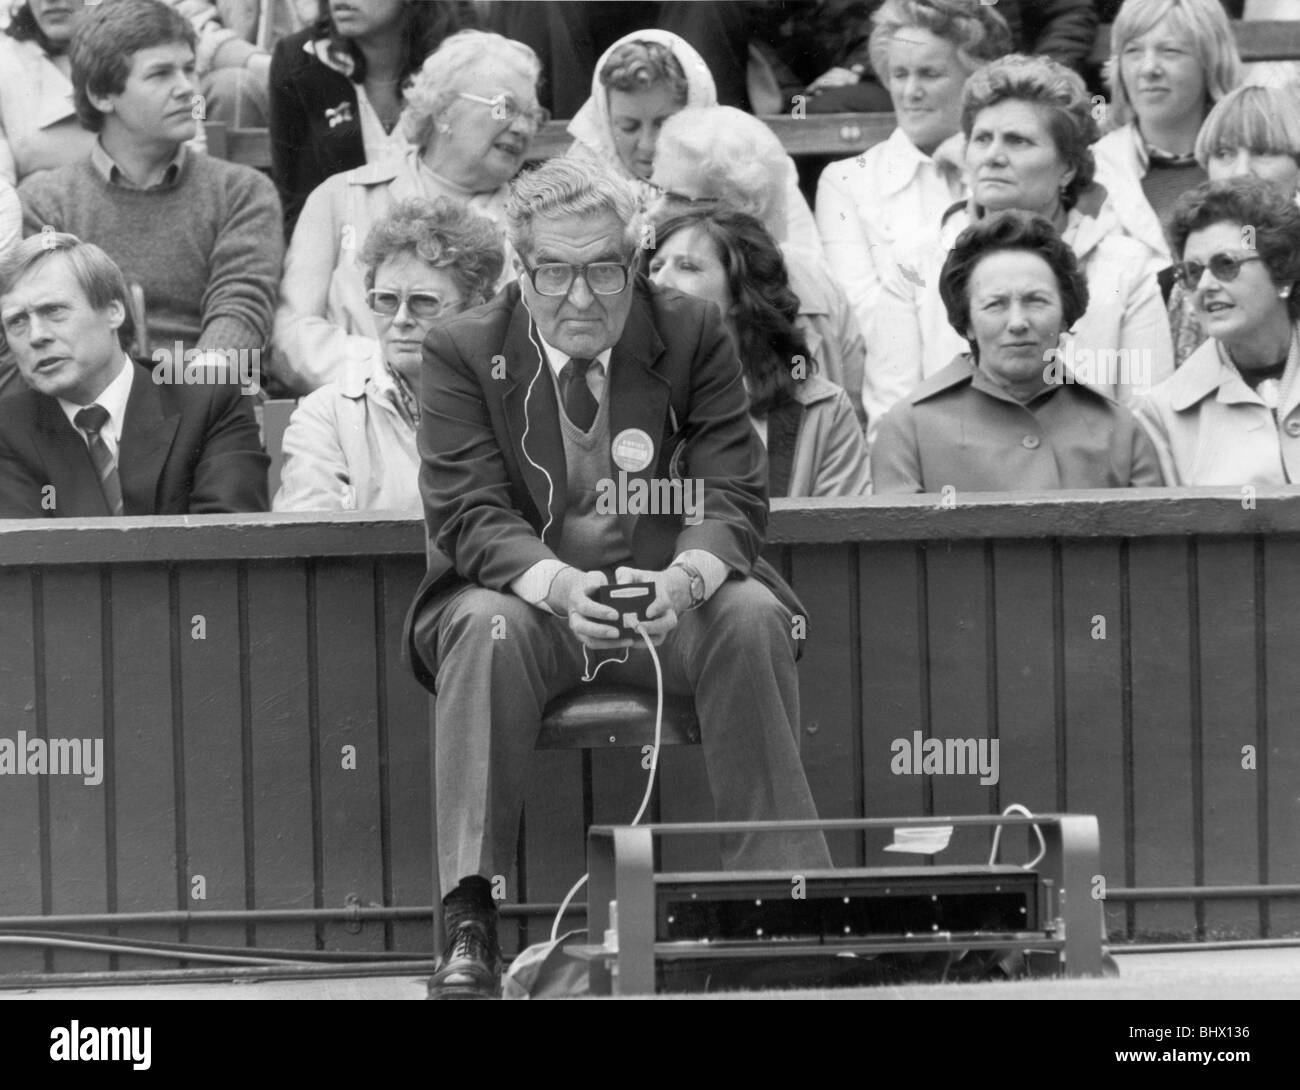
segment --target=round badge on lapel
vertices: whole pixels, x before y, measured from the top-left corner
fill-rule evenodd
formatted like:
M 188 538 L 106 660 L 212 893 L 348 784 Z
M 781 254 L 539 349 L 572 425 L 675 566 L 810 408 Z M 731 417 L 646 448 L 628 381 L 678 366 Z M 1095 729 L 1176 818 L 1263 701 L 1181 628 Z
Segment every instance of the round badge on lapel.
M 613 461 L 618 468 L 633 473 L 643 470 L 651 464 L 654 452 L 653 440 L 644 430 L 632 428 L 621 431 L 614 439 L 611 449 Z

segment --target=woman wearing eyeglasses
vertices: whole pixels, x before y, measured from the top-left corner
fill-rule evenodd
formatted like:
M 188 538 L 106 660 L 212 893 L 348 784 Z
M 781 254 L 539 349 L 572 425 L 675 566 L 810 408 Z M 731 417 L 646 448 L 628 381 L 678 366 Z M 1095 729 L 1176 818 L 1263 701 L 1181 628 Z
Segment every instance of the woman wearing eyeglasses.
M 397 201 L 411 197 L 446 197 L 498 222 L 503 220 L 508 184 L 522 166 L 534 135 L 548 117 L 535 98 L 540 66 L 535 54 L 526 46 L 494 34 L 470 30 L 451 36 L 426 62 L 408 90 L 402 125 L 412 145 L 400 159 L 372 164 L 329 178 L 309 196 L 287 254 L 272 338 L 274 357 L 267 372 L 289 393 L 307 393 L 334 378 L 351 361 L 367 358 L 376 329 L 365 298 L 358 250 L 368 231 Z
M 403 85 L 420 70 L 422 63 L 461 23 L 458 4 L 433 0 L 320 0 L 316 23 L 278 41 L 270 62 L 270 129 L 273 179 L 280 194 L 288 239 L 309 194 L 329 176 L 381 160 L 386 154 L 401 154 L 406 144 L 397 121 L 403 105 Z
M 1168 485 L 1268 485 L 1300 482 L 1300 334 L 1300 298 L 1295 289 L 1300 276 L 1300 209 L 1272 185 L 1252 176 L 1204 184 L 1179 199 L 1169 231 L 1172 250 L 1179 260 L 1174 269 L 1209 339 L 1172 375 L 1135 406 L 1155 443 Z
M 344 374 L 300 401 L 284 437 L 285 458 L 280 487 L 271 503 L 274 511 L 359 510 L 421 510 L 416 442 L 419 419 L 419 389 L 423 339 L 436 323 L 491 296 L 504 262 L 502 233 L 496 225 L 446 198 L 401 201 L 370 231 L 360 257 L 365 267 L 366 296 L 379 338 L 369 359 L 350 365 Z
M 1196 157 L 1212 182 L 1250 174 L 1274 185 L 1282 196 L 1300 203 L 1300 97 L 1290 88 L 1248 86 L 1239 88 L 1220 99 L 1203 124 L 1196 143 Z M 1177 365 L 1181 365 L 1206 339 L 1205 332 L 1182 286 L 1175 283 L 1168 304 Z

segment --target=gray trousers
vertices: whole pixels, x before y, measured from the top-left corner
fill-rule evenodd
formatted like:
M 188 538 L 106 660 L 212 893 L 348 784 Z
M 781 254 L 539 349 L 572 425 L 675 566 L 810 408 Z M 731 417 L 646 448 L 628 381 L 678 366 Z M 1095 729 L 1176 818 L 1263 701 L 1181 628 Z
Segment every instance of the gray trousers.
M 513 863 L 527 775 L 544 708 L 552 698 L 577 686 L 585 670 L 582 646 L 563 620 L 538 610 L 517 597 L 469 585 L 427 610 L 415 624 L 414 642 L 437 683 L 435 745 L 440 882 L 444 896 L 465 877 L 506 875 Z M 798 687 L 790 615 L 765 585 L 753 579 L 726 581 L 706 604 L 684 615 L 658 649 L 667 693 L 694 694 L 705 761 L 718 821 L 816 819 L 816 812 L 797 749 Z M 824 835 L 814 831 L 723 836 L 720 841 L 724 866 L 736 870 L 774 870 L 792 873 L 831 866 Z M 640 641 L 625 664 L 611 663 L 601 668 L 597 679 L 655 688 L 654 667 Z

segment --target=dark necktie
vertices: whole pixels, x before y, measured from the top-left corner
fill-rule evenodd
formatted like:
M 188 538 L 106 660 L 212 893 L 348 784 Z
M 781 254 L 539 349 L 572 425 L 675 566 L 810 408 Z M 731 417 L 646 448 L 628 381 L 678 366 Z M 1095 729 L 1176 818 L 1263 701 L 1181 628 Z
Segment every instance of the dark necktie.
M 589 369 L 595 361 L 591 359 L 571 358 L 564 370 L 564 403 L 565 411 L 571 422 L 585 432 L 589 431 L 594 421 L 598 408 L 598 404 L 588 385 L 587 374 Z
M 80 410 L 74 416 L 74 424 L 89 436 L 89 449 L 93 463 L 98 473 L 105 500 L 112 514 L 120 517 L 124 510 L 120 481 L 117 470 L 117 461 L 100 433 L 109 419 L 109 413 L 101 406 L 96 404 Z

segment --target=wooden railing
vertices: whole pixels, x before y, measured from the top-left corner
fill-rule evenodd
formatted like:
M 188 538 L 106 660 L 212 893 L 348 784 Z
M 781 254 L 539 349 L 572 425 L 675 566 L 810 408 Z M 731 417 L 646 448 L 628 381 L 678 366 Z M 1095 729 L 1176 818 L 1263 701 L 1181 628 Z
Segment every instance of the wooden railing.
M 1126 889 L 1300 884 L 1300 730 L 1300 675 L 1300 494 L 1157 491 L 962 497 L 954 509 L 926 497 L 902 500 L 776 502 L 770 528 L 771 556 L 786 572 L 811 617 L 801 671 L 801 752 L 819 808 L 826 817 L 993 813 L 1010 804 L 1099 815 L 1106 919 L 1112 938 L 1270 936 L 1300 933 L 1300 900 L 1286 899 L 1132 901 Z M 102 738 L 106 756 L 101 784 L 70 776 L 0 774 L 0 930 L 14 917 L 187 910 L 199 914 L 188 926 L 122 927 L 130 937 L 289 948 L 428 950 L 427 923 L 203 922 L 203 912 L 430 903 L 427 700 L 400 660 L 400 623 L 424 568 L 422 524 L 358 513 L 323 521 L 307 516 L 242 516 L 0 523 L 0 738 Z M 579 753 L 538 752 L 522 837 L 522 867 L 506 879 L 509 902 L 555 902 L 584 870 Z M 998 739 L 999 781 L 982 787 L 974 776 L 894 774 L 893 742 L 923 736 Z M 671 747 L 660 761 L 662 818 L 672 821 L 709 817 L 710 797 L 698 748 Z M 627 821 L 645 784 L 639 751 L 595 754 L 594 819 Z M 137 957 L 0 946 L 0 972 L 157 967 Z M 881 837 L 839 836 L 832 845 L 838 864 L 884 861 Z M 957 838 L 942 861 L 986 858 L 988 842 Z M 673 867 L 713 863 L 708 845 L 674 848 Z

